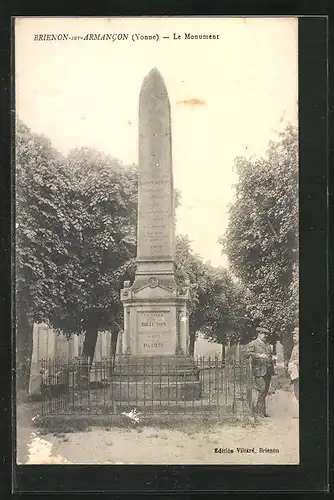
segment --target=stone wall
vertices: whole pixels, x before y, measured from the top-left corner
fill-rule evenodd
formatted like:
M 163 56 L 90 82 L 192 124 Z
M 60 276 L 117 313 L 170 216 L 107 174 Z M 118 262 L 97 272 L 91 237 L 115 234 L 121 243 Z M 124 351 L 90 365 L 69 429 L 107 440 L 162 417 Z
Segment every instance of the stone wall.
M 33 330 L 33 351 L 31 363 L 29 386 L 29 394 L 39 394 L 41 386 L 41 360 L 48 359 L 52 361 L 60 360 L 66 363 L 81 355 L 84 341 L 84 335 L 73 335 L 69 340 L 65 335 L 59 334 L 44 324 L 35 324 Z M 99 332 L 95 352 L 94 361 L 99 361 L 103 358 L 109 358 L 111 347 L 111 332 Z M 121 351 L 121 334 L 117 346 L 117 352 Z
M 39 360 L 45 359 L 49 359 L 53 360 L 60 359 L 68 361 L 81 355 L 84 341 L 84 335 L 74 335 L 69 339 L 64 335 L 57 333 L 46 325 L 42 324 L 35 324 L 33 331 L 33 359 L 35 358 Z M 109 357 L 111 341 L 111 336 L 110 332 L 99 332 L 95 352 L 95 356 L 94 360 L 98 361 L 104 357 Z

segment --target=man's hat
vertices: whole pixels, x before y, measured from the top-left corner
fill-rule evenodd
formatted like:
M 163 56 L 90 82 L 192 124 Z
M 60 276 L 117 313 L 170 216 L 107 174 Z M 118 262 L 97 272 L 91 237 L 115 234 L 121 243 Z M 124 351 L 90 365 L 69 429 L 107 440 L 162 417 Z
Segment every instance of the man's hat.
M 260 333 L 260 332 L 263 333 L 269 333 L 271 332 L 267 329 L 263 327 L 258 327 L 257 326 L 256 331 Z

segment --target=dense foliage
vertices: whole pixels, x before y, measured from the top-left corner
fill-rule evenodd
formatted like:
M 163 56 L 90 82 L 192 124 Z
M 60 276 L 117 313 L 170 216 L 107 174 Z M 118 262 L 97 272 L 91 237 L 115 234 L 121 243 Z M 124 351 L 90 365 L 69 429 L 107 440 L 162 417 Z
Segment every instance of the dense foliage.
M 19 333 L 16 337 L 17 357 L 17 370 L 22 373 L 23 382 L 27 383 L 25 367 L 31 356 L 32 346 L 32 330 L 33 322 L 39 322 L 47 319 L 57 305 L 59 288 L 60 284 L 57 276 L 58 264 L 66 259 L 67 251 L 62 232 L 63 225 L 68 216 L 66 198 L 68 190 L 68 180 L 63 167 L 64 158 L 56 152 L 47 138 L 32 133 L 25 125 L 18 121 L 16 125 L 16 166 L 15 175 L 16 197 L 15 233 L 16 241 L 16 260 L 15 264 L 16 282 L 16 326 Z
M 63 226 L 68 216 L 66 197 L 68 190 L 68 180 L 63 167 L 63 159 L 52 147 L 48 139 L 31 133 L 27 127 L 18 121 L 16 135 L 16 217 L 15 221 L 16 229 L 16 269 L 17 303 L 18 309 L 24 311 L 29 319 L 35 321 L 43 320 L 55 306 L 54 301 L 57 296 L 57 285 L 55 281 L 58 263 L 63 261 L 67 254 L 67 250 L 63 237 Z
M 291 345 L 290 341 L 292 329 L 298 322 L 298 135 L 296 129 L 290 124 L 277 142 L 270 142 L 266 158 L 250 158 L 238 157 L 235 162 L 239 179 L 236 189 L 236 198 L 229 211 L 229 224 L 226 233 L 221 239 L 223 250 L 227 255 L 233 271 L 240 280 L 250 291 L 249 313 L 255 321 L 260 322 L 269 328 L 274 338 L 283 339 L 287 356 Z
M 215 342 L 223 343 L 228 339 L 245 339 L 250 331 L 250 323 L 246 309 L 247 299 L 244 288 L 233 280 L 229 272 L 224 268 L 216 268 L 205 262 L 191 250 L 190 242 L 187 236 L 178 236 L 176 250 L 176 274 L 177 282 L 190 286 L 191 299 L 189 311 L 190 346 L 192 355 L 197 332 L 201 331 L 205 336 Z
M 59 269 L 59 278 L 64 284 L 60 306 L 49 319 L 53 327 L 68 334 L 85 332 L 84 355 L 93 357 L 98 331 L 112 331 L 116 337 L 121 325 L 122 308 L 119 295 L 123 280 L 131 275 L 136 243 L 136 170 L 130 167 L 126 168 L 113 158 L 90 149 L 79 149 L 71 152 L 65 161 L 70 183 L 67 205 L 70 218 L 63 227 L 64 237 L 67 243 L 68 259 Z
M 18 120 L 16 130 L 16 288 L 18 367 L 31 357 L 32 341 L 32 327 L 34 322 L 45 322 L 55 329 L 69 335 L 85 332 L 84 354 L 93 357 L 98 330 L 116 331 L 119 327 L 122 311 L 119 295 L 123 280 L 133 276 L 133 260 L 135 256 L 136 206 L 136 169 L 131 167 L 125 168 L 116 160 L 93 150 L 84 149 L 72 151 L 66 159 L 56 152 L 46 138 L 33 133 Z

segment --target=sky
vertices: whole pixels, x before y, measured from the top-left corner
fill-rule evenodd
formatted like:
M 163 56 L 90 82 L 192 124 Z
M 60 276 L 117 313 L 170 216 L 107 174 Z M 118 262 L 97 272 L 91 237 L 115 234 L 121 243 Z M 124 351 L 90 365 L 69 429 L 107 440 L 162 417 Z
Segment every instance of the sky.
M 296 18 L 210 18 L 17 18 L 15 29 L 15 63 L 16 113 L 33 132 L 46 134 L 59 151 L 66 154 L 73 148 L 82 146 L 96 148 L 117 158 L 125 164 L 138 163 L 138 99 L 143 78 L 155 66 L 165 80 L 171 105 L 174 186 L 181 192 L 181 204 L 177 211 L 177 234 L 188 234 L 193 250 L 214 265 L 228 266 L 226 256 L 222 255 L 218 239 L 228 225 L 228 206 L 234 199 L 233 185 L 238 181 L 233 168 L 235 156 L 265 155 L 269 140 L 275 140 L 288 122 L 297 124 L 298 107 L 298 22 Z M 129 34 L 128 40 L 77 40 L 35 41 L 35 36 L 41 34 L 66 34 L 83 37 L 90 33 Z M 199 40 L 185 38 L 185 33 L 218 35 L 218 38 Z M 136 34 L 157 36 L 155 40 L 137 40 Z

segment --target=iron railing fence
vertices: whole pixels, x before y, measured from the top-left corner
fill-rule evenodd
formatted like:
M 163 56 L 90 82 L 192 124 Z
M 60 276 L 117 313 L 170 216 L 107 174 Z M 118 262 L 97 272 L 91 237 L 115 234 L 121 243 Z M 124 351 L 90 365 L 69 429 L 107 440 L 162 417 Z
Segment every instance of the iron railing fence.
M 245 360 L 222 359 L 218 356 L 201 357 L 184 362 L 184 358 L 174 357 L 153 357 L 136 358 L 125 355 L 116 355 L 115 359 L 106 359 L 90 364 L 89 360 L 80 358 L 69 362 L 48 359 L 41 361 L 41 375 L 42 415 L 121 415 L 134 409 L 144 415 L 161 414 L 184 414 L 196 416 L 223 416 L 224 414 L 236 412 L 246 414 L 250 412 L 252 397 L 252 379 L 250 363 Z

